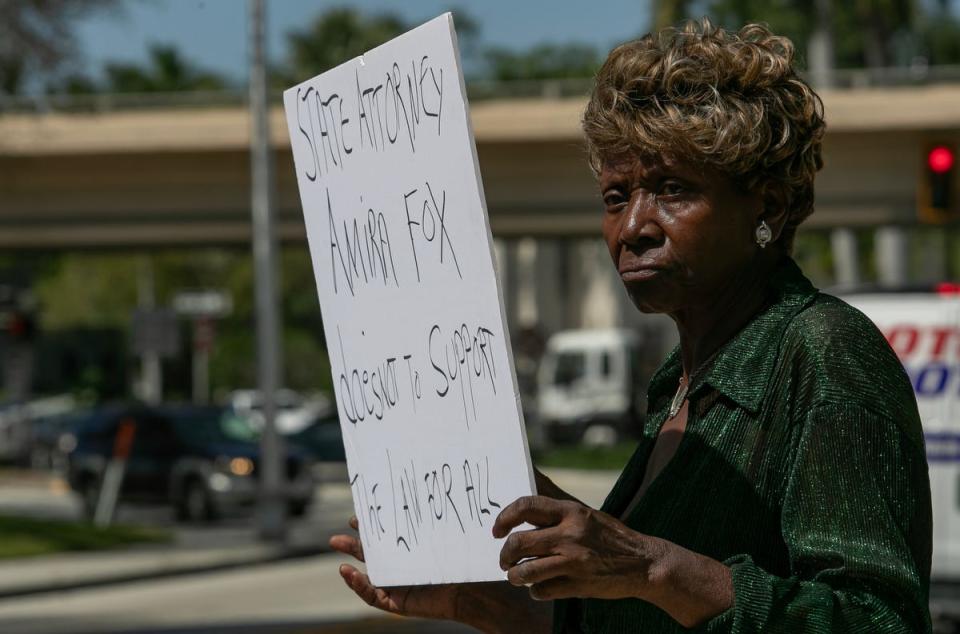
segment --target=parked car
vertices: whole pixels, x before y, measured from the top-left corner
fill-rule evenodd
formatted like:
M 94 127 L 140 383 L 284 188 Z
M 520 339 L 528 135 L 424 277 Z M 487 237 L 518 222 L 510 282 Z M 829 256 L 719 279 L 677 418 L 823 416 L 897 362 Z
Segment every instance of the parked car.
M 71 412 L 42 416 L 31 421 L 29 427 L 30 432 L 29 449 L 29 464 L 31 469 L 64 472 L 67 466 L 67 458 L 76 446 L 76 438 L 75 431 L 92 413 L 88 410 L 77 410 Z
M 17 402 L 0 403 L 0 463 L 22 463 L 28 455 L 29 439 L 29 420 L 24 404 Z
M 314 419 L 303 429 L 287 437 L 287 442 L 302 449 L 310 454 L 312 459 L 322 462 L 346 462 L 345 453 L 339 420 L 335 411 Z
M 332 401 L 323 395 L 305 397 L 295 391 L 285 388 L 276 391 L 276 427 L 280 433 L 286 435 L 295 433 L 302 430 L 308 425 L 319 415 L 328 413 L 333 407 Z M 230 392 L 228 405 L 238 412 L 248 415 L 254 424 L 262 426 L 263 418 L 263 407 L 261 393 L 257 390 L 244 389 Z
M 554 334 L 548 341 L 538 374 L 538 415 L 545 434 L 553 442 L 584 442 L 609 445 L 622 437 L 637 435 L 642 414 L 646 378 L 641 371 L 640 338 L 634 331 L 619 329 L 565 331 Z
M 127 422 L 134 424 L 133 440 L 121 487 L 120 502 L 173 504 L 179 518 L 190 521 L 213 520 L 227 513 L 252 505 L 257 500 L 260 459 L 257 430 L 249 418 L 229 408 L 213 406 L 113 406 L 98 410 L 75 430 L 76 446 L 69 456 L 68 477 L 71 487 L 82 497 L 86 514 L 92 517 L 96 508 L 106 467 L 112 456 L 120 425 Z M 285 459 L 289 510 L 293 516 L 303 515 L 311 502 L 314 490 L 311 461 L 301 450 L 290 448 Z
M 304 428 L 298 432 L 286 437 L 288 444 L 299 448 L 306 452 L 312 459 L 314 467 L 314 477 L 319 482 L 345 482 L 348 478 L 346 463 L 345 451 L 340 423 L 336 411 L 332 410 L 315 418 Z
M 34 435 L 33 426 L 36 421 L 58 417 L 75 410 L 76 404 L 72 396 L 68 395 L 39 396 L 30 400 L 0 403 L 0 462 L 10 462 L 27 465 L 31 463 L 33 457 L 32 452 Z

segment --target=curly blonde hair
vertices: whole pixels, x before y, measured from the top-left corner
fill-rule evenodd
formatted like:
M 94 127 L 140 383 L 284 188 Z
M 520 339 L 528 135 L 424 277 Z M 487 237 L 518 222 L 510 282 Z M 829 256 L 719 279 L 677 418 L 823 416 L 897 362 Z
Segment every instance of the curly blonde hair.
M 821 99 L 793 69 L 794 48 L 790 40 L 773 34 L 765 25 L 749 24 L 735 33 L 715 26 L 705 18 L 652 34 L 614 48 L 600 70 L 582 120 L 591 168 L 598 174 L 605 161 L 626 156 L 666 156 L 705 163 L 726 172 L 744 191 L 757 192 L 787 208 L 787 220 L 779 242 L 790 250 L 797 226 L 813 212 L 815 173 L 822 167 L 821 148 L 825 126 Z

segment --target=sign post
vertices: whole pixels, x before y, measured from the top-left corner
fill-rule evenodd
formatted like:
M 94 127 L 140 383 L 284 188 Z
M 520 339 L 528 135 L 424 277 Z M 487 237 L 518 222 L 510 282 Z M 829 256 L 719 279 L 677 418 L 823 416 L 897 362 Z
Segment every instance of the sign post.
M 107 527 L 112 523 L 116 508 L 117 502 L 125 473 L 126 465 L 131 451 L 136 429 L 136 423 L 131 419 L 124 419 L 118 427 L 114 441 L 113 454 L 105 469 L 94 515 L 94 524 L 99 527 Z
M 191 318 L 193 327 L 192 358 L 192 399 L 194 403 L 205 404 L 209 399 L 209 363 L 215 335 L 215 319 L 225 317 L 232 312 L 233 305 L 232 298 L 228 292 L 221 290 L 189 290 L 179 292 L 174 296 L 173 307 L 178 314 Z
M 490 528 L 502 507 L 535 490 L 501 294 L 495 273 L 492 242 L 451 14 L 445 14 L 355 59 L 284 92 L 284 101 L 335 387 L 351 485 L 369 574 L 379 586 L 501 580 L 506 576 L 497 563 L 502 541 L 493 539 Z

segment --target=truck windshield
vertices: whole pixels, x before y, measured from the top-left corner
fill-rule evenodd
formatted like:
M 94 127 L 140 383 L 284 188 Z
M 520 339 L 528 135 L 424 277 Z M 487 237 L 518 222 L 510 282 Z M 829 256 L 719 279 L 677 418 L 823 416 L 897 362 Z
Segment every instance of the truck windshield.
M 554 375 L 554 384 L 562 386 L 568 386 L 585 376 L 586 368 L 586 356 L 581 352 L 562 352 L 557 354 Z

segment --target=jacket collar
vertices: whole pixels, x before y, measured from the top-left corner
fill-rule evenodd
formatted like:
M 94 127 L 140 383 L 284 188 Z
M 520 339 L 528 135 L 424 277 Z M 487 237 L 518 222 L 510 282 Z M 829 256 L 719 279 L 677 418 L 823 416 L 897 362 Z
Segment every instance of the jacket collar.
M 769 280 L 768 289 L 769 298 L 764 308 L 720 349 L 705 368 L 695 375 L 688 394 L 692 397 L 708 385 L 754 414 L 758 411 L 773 371 L 783 334 L 792 319 L 816 297 L 818 291 L 802 273 L 794 261 L 787 256 L 777 267 Z M 682 369 L 678 345 L 651 379 L 648 400 L 653 412 L 667 405 L 677 389 Z

